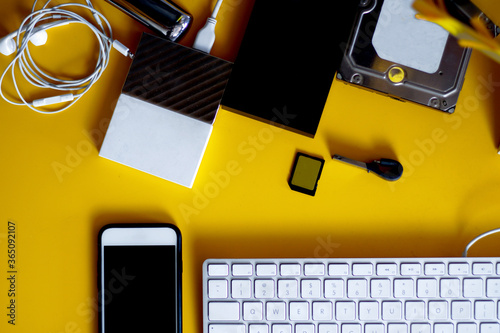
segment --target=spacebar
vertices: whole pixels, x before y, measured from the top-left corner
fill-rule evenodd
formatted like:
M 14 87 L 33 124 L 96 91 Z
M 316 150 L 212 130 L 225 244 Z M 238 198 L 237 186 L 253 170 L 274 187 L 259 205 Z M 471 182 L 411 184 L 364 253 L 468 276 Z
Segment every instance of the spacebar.
M 245 325 L 241 324 L 213 324 L 209 325 L 209 333 L 245 333 Z

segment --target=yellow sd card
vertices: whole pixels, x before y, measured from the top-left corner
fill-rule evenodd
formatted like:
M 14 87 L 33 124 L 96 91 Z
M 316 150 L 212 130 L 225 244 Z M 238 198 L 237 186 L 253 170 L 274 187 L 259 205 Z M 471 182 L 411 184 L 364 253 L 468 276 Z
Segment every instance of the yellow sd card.
M 310 156 L 302 153 L 297 153 L 291 176 L 289 180 L 289 185 L 292 190 L 296 191 L 313 196 L 314 196 L 316 192 L 317 186 L 323 167 L 325 161 L 322 159 Z

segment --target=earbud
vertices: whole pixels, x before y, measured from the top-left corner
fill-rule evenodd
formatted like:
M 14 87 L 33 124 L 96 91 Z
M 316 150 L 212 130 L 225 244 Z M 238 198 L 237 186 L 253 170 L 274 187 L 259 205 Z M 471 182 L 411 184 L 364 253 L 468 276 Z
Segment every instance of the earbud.
M 5 37 L 0 40 L 0 53 L 7 56 L 15 52 L 16 48 L 16 44 L 13 38 L 9 38 L 9 36 Z
M 41 30 L 37 32 L 30 38 L 30 42 L 34 44 L 32 45 L 39 46 L 43 45 L 47 42 L 48 36 L 46 30 Z

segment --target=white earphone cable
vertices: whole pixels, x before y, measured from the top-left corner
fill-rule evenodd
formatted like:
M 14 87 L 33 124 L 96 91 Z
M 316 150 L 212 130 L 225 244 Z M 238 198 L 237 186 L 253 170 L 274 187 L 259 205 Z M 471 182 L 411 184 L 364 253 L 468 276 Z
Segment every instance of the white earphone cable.
M 500 228 L 498 228 L 486 232 L 478 236 L 468 243 L 464 250 L 462 254 L 463 257 L 467 257 L 470 249 L 476 242 L 486 237 L 496 233 L 500 233 Z
M 86 0 L 87 4 L 73 3 L 65 3 L 52 7 L 48 7 L 51 0 L 47 1 L 41 9 L 35 11 L 37 0 L 35 0 L 30 14 L 24 19 L 16 33 L 15 40 L 17 50 L 14 58 L 9 64 L 0 77 L 0 96 L 9 103 L 15 105 L 24 105 L 39 113 L 48 114 L 59 113 L 69 108 L 75 103 L 97 82 L 108 65 L 111 49 L 114 48 L 126 56 L 133 57 L 129 50 L 121 43 L 113 39 L 111 24 L 103 15 L 94 9 L 90 0 Z M 87 77 L 71 80 L 56 77 L 41 69 L 32 56 L 29 49 L 28 42 L 36 35 L 54 27 L 74 23 L 84 24 L 94 33 L 99 45 L 99 53 L 94 71 Z M 15 75 L 17 70 L 29 84 L 36 87 L 61 91 L 66 93 L 65 95 L 50 97 L 30 102 L 26 100 L 19 87 Z M 2 87 L 5 76 L 10 72 L 14 87 L 21 102 L 14 101 L 6 97 Z M 95 20 L 93 24 L 67 7 L 83 8 L 90 11 Z M 62 102 L 69 102 L 65 107 L 52 111 L 42 110 L 38 107 Z

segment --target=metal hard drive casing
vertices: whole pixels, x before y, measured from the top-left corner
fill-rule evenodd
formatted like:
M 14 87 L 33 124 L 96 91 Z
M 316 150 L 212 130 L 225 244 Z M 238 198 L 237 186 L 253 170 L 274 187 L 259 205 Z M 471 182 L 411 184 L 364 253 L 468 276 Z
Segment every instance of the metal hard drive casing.
M 470 49 L 462 48 L 455 37 L 448 35 L 442 58 L 437 71 L 433 73 L 429 73 L 382 59 L 377 53 L 373 44 L 373 38 L 376 26 L 381 14 L 383 0 L 361 0 L 357 17 L 349 41 L 345 47 L 345 53 L 338 73 L 337 78 L 360 87 L 368 88 L 395 98 L 414 102 L 446 112 L 453 113 L 464 81 L 466 71 L 471 53 Z M 393 71 L 398 71 L 403 79 L 399 80 L 390 80 Z

